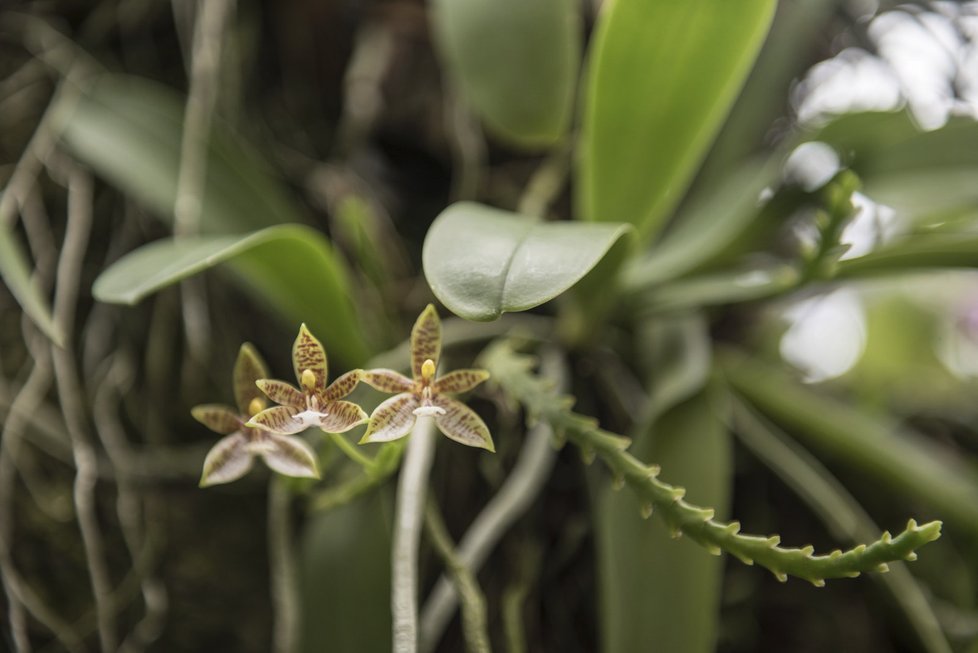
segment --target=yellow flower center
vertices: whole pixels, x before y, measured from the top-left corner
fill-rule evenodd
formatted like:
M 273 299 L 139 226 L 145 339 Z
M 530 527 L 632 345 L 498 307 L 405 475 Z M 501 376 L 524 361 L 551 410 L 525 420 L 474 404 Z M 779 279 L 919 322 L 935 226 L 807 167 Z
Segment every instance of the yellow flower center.
M 265 406 L 265 402 L 260 398 L 256 397 L 251 400 L 248 406 L 248 416 L 251 417 L 255 415 L 264 410 Z
M 316 377 L 314 372 L 309 369 L 305 369 L 302 373 L 300 379 L 301 384 L 306 391 L 313 391 L 316 385 Z
M 430 359 L 426 359 L 422 364 L 421 373 L 423 381 L 429 382 L 433 379 L 435 372 L 436 367 L 434 361 Z

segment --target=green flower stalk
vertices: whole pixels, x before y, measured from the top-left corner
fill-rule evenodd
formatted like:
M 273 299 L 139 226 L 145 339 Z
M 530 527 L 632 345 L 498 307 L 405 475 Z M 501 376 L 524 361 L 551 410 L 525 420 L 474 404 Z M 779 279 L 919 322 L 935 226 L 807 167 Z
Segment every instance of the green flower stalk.
M 462 403 L 445 395 L 468 392 L 489 378 L 489 372 L 479 369 L 459 369 L 436 378 L 435 375 L 441 351 L 441 324 L 435 308 L 429 304 L 416 321 L 411 334 L 411 358 L 413 378 L 409 378 L 393 370 L 387 369 L 366 370 L 361 379 L 369 385 L 383 392 L 396 394 L 379 405 L 370 417 L 368 428 L 360 443 L 385 442 L 399 439 L 410 433 L 419 416 L 431 416 L 439 430 L 449 438 L 462 444 L 494 452 L 494 445 L 487 427 L 478 415 Z
M 205 458 L 200 483 L 201 487 L 232 482 L 247 474 L 252 467 L 256 456 L 261 457 L 267 466 L 275 472 L 291 477 L 320 478 L 315 454 L 303 440 L 260 427 L 253 427 L 248 421 L 265 408 L 266 402 L 256 384 L 256 380 L 268 375 L 265 364 L 251 345 L 246 343 L 241 347 L 233 372 L 233 384 L 236 408 L 220 404 L 199 405 L 192 409 L 192 416 L 212 430 L 225 436 L 214 445 Z

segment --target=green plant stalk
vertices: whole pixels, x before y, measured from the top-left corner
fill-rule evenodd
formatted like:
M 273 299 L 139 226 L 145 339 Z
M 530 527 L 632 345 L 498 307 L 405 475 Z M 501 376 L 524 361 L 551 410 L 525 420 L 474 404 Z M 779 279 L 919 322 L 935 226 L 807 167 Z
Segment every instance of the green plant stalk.
M 471 653 L 490 653 L 491 649 L 487 626 L 487 609 L 484 595 L 473 572 L 460 558 L 434 501 L 429 498 L 425 513 L 425 526 L 432 543 L 443 560 L 452 580 L 461 603 L 462 619 L 462 628 L 467 650 Z
M 381 485 L 398 470 L 405 448 L 404 439 L 383 445 L 379 453 L 369 460 L 370 465 L 363 468 L 361 473 L 340 484 L 316 493 L 311 499 L 310 506 L 313 510 L 330 510 L 346 504 L 372 489 Z
M 748 565 L 756 563 L 772 572 L 779 581 L 786 581 L 789 575 L 804 579 L 819 587 L 829 578 L 855 577 L 870 571 L 885 572 L 889 561 L 916 559 L 915 549 L 940 537 L 941 522 L 935 521 L 920 526 L 911 518 L 904 531 L 894 537 L 885 530 L 879 540 L 867 545 L 861 544 L 845 552 L 837 550 L 825 555 L 814 555 L 814 547 L 782 548 L 777 534 L 767 537 L 741 534 L 739 521 L 724 523 L 714 520 L 714 510 L 683 501 L 685 490 L 658 480 L 659 467 L 642 462 L 625 451 L 630 443 L 628 439 L 599 428 L 594 420 L 571 411 L 572 399 L 554 394 L 548 386 L 530 371 L 535 361 L 529 356 L 517 354 L 504 342 L 489 348 L 482 357 L 481 366 L 489 370 L 494 380 L 508 395 L 521 401 L 535 418 L 548 421 L 559 436 L 564 436 L 581 449 L 587 460 L 599 456 L 614 475 L 616 485 L 629 485 L 643 503 L 642 514 L 647 517 L 656 511 L 675 536 L 685 535 L 716 555 L 725 551 Z

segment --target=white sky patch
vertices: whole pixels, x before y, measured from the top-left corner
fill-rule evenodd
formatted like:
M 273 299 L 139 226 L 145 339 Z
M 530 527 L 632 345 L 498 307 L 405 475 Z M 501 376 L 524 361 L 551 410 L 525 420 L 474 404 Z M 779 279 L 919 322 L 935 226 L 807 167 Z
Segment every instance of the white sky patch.
M 857 213 L 841 234 L 840 241 L 851 247 L 839 258 L 843 260 L 850 259 L 865 255 L 883 244 L 892 240 L 901 231 L 896 211 L 892 208 L 875 202 L 861 193 L 856 192 L 852 197 Z
M 853 111 L 894 110 L 906 103 L 921 126 L 926 129 L 939 128 L 953 115 L 968 115 L 978 117 L 978 3 L 934 2 L 928 11 L 908 7 L 882 13 L 872 20 L 867 31 L 879 55 L 857 48 L 847 48 L 835 56 L 812 67 L 797 87 L 795 102 L 799 122 L 811 124 L 823 122 L 830 116 Z
M 786 179 L 793 181 L 807 191 L 812 192 L 825 185 L 840 170 L 840 160 L 838 154 L 832 147 L 825 143 L 815 141 L 805 143 L 795 148 L 784 163 L 784 175 Z
M 783 359 L 803 373 L 805 382 L 817 383 L 843 375 L 857 363 L 865 349 L 866 339 L 866 316 L 858 294 L 853 289 L 841 288 L 828 294 L 800 301 L 785 311 L 784 315 L 791 325 L 781 338 L 780 351 Z

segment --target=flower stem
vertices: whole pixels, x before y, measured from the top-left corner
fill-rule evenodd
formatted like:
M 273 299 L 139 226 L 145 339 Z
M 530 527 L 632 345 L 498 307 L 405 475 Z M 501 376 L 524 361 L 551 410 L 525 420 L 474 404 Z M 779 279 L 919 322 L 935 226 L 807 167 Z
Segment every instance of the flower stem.
M 341 434 L 337 433 L 328 433 L 329 437 L 346 456 L 366 470 L 370 470 L 374 468 L 376 464 L 372 459 L 365 455 L 359 450 Z
M 397 653 L 416 653 L 418 642 L 418 552 L 426 498 L 427 482 L 434 455 L 434 424 L 430 417 L 419 416 L 409 440 L 398 484 L 392 551 L 392 594 L 391 598 L 393 651 Z

